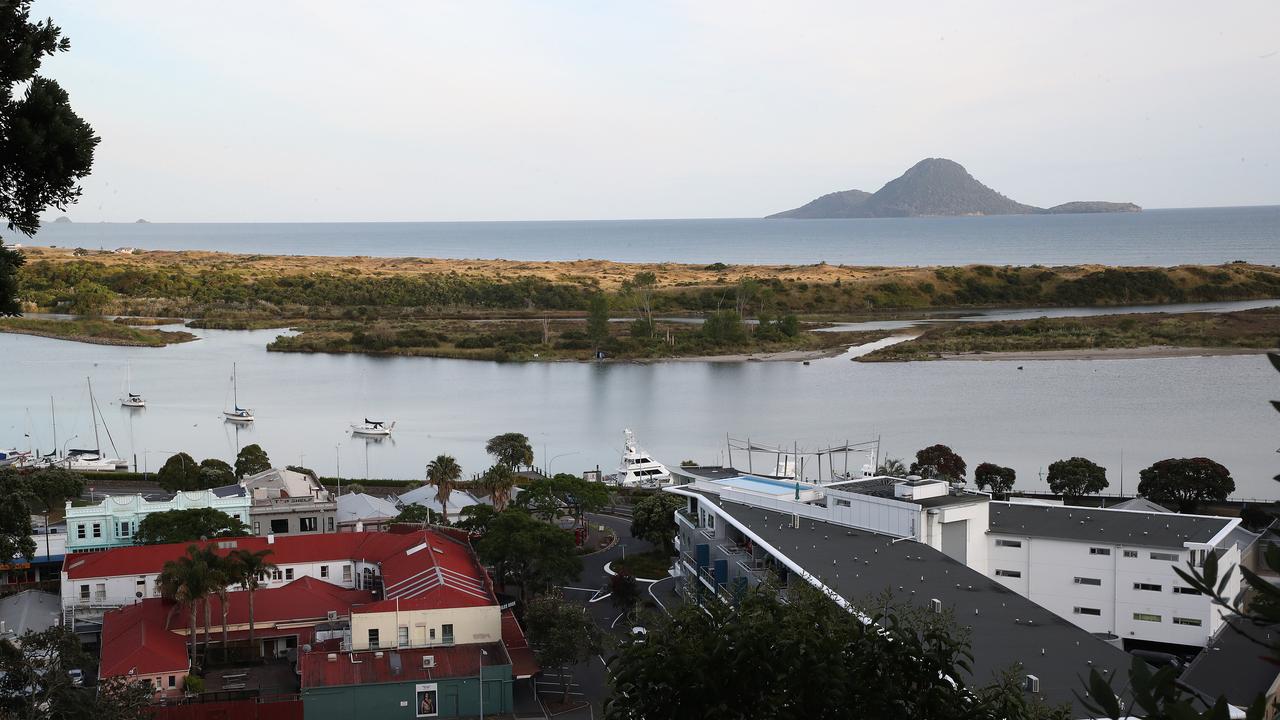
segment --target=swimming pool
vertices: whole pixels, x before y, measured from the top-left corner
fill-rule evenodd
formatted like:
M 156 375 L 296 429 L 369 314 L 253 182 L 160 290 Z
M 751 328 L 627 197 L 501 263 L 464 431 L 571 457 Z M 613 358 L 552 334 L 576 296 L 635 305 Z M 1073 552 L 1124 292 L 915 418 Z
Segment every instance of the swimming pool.
M 776 496 L 795 492 L 795 483 L 786 481 L 747 475 L 716 481 L 720 484 L 743 490 Z

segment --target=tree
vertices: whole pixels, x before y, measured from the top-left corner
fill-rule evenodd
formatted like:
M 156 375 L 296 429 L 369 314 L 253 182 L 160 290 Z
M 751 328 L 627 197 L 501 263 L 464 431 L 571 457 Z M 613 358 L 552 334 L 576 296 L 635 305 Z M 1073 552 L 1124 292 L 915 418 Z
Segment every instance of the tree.
M 268 454 L 257 444 L 251 444 L 241 449 L 237 455 L 234 467 L 236 478 L 242 478 L 272 469 Z
M 640 598 L 640 592 L 638 583 L 634 575 L 625 571 L 620 571 L 610 577 L 610 599 L 615 608 L 625 613 L 630 613 L 635 607 Z
M 1066 497 L 1077 497 L 1100 492 L 1109 486 L 1105 469 L 1085 458 L 1079 457 L 1051 462 L 1046 479 L 1052 493 Z
M 596 293 L 590 298 L 587 321 L 587 333 L 596 351 L 602 348 L 609 338 L 609 310 L 608 301 L 603 293 Z
M 525 622 L 530 644 L 540 665 L 545 668 L 555 668 L 559 670 L 563 694 L 562 702 L 567 703 L 569 688 L 568 668 L 601 652 L 602 644 L 601 632 L 585 608 L 568 602 L 558 593 L 549 593 L 535 598 L 529 603 L 525 613 Z
M 506 466 L 513 471 L 517 470 L 520 466 L 531 466 L 534 460 L 534 453 L 527 436 L 521 433 L 509 432 L 490 438 L 486 444 L 486 452 L 495 458 L 498 463 Z
M 495 509 L 500 512 L 504 509 L 508 502 L 515 483 L 513 471 L 507 466 L 502 464 L 491 466 L 476 482 L 476 486 L 488 494 Z
M 948 616 L 871 600 L 866 607 L 879 609 L 875 615 L 849 612 L 806 584 L 797 584 L 783 601 L 776 589 L 767 584 L 747 592 L 735 608 L 723 603 L 687 603 L 656 619 L 643 637 L 625 640 L 610 663 L 613 691 L 605 716 L 614 720 L 670 717 L 801 720 L 841 720 L 852 716 L 870 718 L 928 718 L 932 720 L 1015 720 L 1066 715 L 1041 706 L 1028 707 L 1012 676 L 987 686 L 968 686 L 964 671 L 969 661 L 969 647 Z
M 8 229 L 34 236 L 40 226 L 39 214 L 49 207 L 64 209 L 79 198 L 81 191 L 78 181 L 89 174 L 92 167 L 94 150 L 99 141 L 91 126 L 73 112 L 68 96 L 56 81 L 37 75 L 45 58 L 70 49 L 70 42 L 50 19 L 32 24 L 29 19 L 31 0 L 17 0 L 0 4 L 0 109 L 0 216 L 6 220 Z M 0 316 L 21 314 L 21 305 L 17 297 L 17 272 L 24 262 L 23 254 L 3 246 L 0 240 Z
M 211 488 L 234 484 L 236 480 L 232 466 L 223 460 L 212 458 L 202 460 L 199 464 L 200 488 Z
M 129 678 L 116 676 L 99 681 L 96 690 L 97 694 L 94 711 L 85 717 L 91 717 L 95 720 L 148 720 L 152 717 L 153 699 L 153 688 L 144 683 L 139 683 Z
M 403 507 L 400 512 L 392 521 L 396 523 L 405 523 L 425 526 L 426 525 L 442 523 L 444 519 L 442 515 L 425 506 L 416 504 L 408 504 Z
M 436 488 L 436 498 L 446 516 L 448 509 L 447 502 L 462 475 L 462 471 L 455 458 L 449 455 L 440 454 L 427 465 L 427 482 Z
M 535 516 L 548 521 L 563 514 L 572 515 L 580 524 L 585 513 L 598 511 L 609 503 L 609 491 L 603 484 L 584 480 L 571 474 L 561 473 L 549 478 L 538 478 L 523 489 L 517 504 Z
M 36 546 L 32 536 L 31 516 L 27 507 L 21 502 L 0 502 L 0 558 L 6 559 L 21 556 L 29 560 L 35 555 Z M 21 498 L 28 495 L 29 491 L 28 485 L 13 467 L 0 467 L 0 496 L 8 498 Z
M 98 283 L 84 279 L 74 287 L 70 308 L 71 313 L 84 316 L 100 316 L 115 297 L 114 293 L 108 288 Z
M 655 273 L 651 271 L 642 271 L 635 274 L 633 278 L 623 283 L 622 290 L 632 301 L 639 318 L 638 322 L 633 324 L 632 333 L 651 337 L 655 326 L 653 318 L 652 302 L 654 290 L 657 286 L 657 278 Z M 636 332 L 637 326 L 643 329 L 641 333 Z
M 487 532 L 490 522 L 499 514 L 492 506 L 485 504 L 477 504 L 463 508 L 460 512 L 460 518 L 454 523 L 457 527 L 464 530 L 473 535 L 482 536 Z
M 475 544 L 476 552 L 482 561 L 495 567 L 495 577 L 504 588 L 509 582 L 521 586 L 520 599 L 526 599 L 531 593 L 544 592 L 573 580 L 581 572 L 582 564 L 570 533 L 534 518 L 519 508 L 512 508 L 492 516 L 484 535 Z
M 43 516 L 46 536 L 48 539 L 48 527 L 50 514 L 63 511 L 67 500 L 80 497 L 84 490 L 84 476 L 59 467 L 50 467 L 38 470 L 32 473 L 24 484 L 27 497 L 34 501 Z
M 976 467 L 974 476 L 977 487 L 981 489 L 988 489 L 999 498 L 1005 497 L 1013 487 L 1017 473 L 1011 468 L 996 465 L 992 463 L 984 462 Z
M 735 310 L 719 310 L 710 314 L 705 320 L 701 329 L 701 334 L 706 340 L 715 345 L 731 345 L 744 343 L 747 339 L 747 332 L 741 315 Z
M 252 551 L 245 549 L 235 549 L 228 554 L 232 564 L 228 567 L 233 569 L 236 582 L 247 591 L 249 617 L 248 630 L 248 642 L 251 649 L 254 645 L 255 622 L 254 609 L 255 592 L 260 588 L 266 576 L 278 568 L 268 560 L 271 550 Z
M 1226 467 L 1208 458 L 1194 458 L 1170 459 L 1161 460 L 1141 471 L 1138 493 L 1157 503 L 1177 504 L 1179 512 L 1193 512 L 1204 502 L 1226 500 L 1235 489 L 1235 483 Z
M 200 489 L 200 466 L 191 456 L 183 451 L 169 457 L 156 474 L 156 479 L 161 488 L 168 492 L 175 492 Z
M 199 548 L 195 545 L 189 545 L 183 555 L 174 560 L 166 561 L 156 581 L 162 596 L 183 606 L 189 611 L 189 633 L 191 664 L 193 669 L 199 665 L 198 651 L 197 618 L 200 604 L 209 594 L 215 590 L 213 570 L 207 563 Z
M 937 444 L 923 449 L 916 453 L 916 461 L 911 464 L 909 473 L 926 477 L 939 477 L 943 479 L 955 481 L 963 481 L 966 471 L 966 462 L 947 445 Z
M 62 626 L 55 626 L 40 632 L 27 632 L 15 642 L 10 639 L 0 640 L 0 718 L 57 718 L 61 720 L 95 717 L 92 691 L 74 685 L 69 674 L 70 669 L 87 669 L 93 661 L 82 648 L 74 632 Z
M 876 468 L 876 475 L 902 478 L 909 474 L 907 466 L 901 459 L 895 458 L 886 458 L 886 460 Z
M 684 499 L 671 493 L 659 492 L 639 500 L 632 507 L 631 536 L 645 540 L 657 547 L 663 548 L 667 556 L 674 554 L 674 538 L 677 531 L 674 514 L 677 510 L 685 505 Z
M 142 545 L 178 543 L 205 539 L 248 536 L 248 528 L 242 521 L 217 509 L 207 508 L 182 509 L 151 513 L 145 516 L 139 524 L 134 537 L 135 544 Z

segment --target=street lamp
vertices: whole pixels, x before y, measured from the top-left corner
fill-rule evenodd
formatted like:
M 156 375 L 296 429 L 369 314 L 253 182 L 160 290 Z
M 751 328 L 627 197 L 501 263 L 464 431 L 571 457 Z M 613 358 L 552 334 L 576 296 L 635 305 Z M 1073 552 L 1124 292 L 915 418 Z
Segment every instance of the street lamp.
M 575 450 L 574 452 L 562 453 L 558 454 L 554 456 L 548 461 L 547 466 L 547 473 L 548 477 L 552 476 L 551 468 L 555 460 L 562 457 L 566 457 L 581 454 Z
M 479 714 L 480 720 L 483 720 L 484 716 L 483 702 L 484 698 L 483 676 L 484 658 L 489 654 L 482 646 L 480 649 L 480 663 L 478 671 L 479 683 Z
M 66 457 L 67 452 L 67 448 L 72 441 L 78 438 L 78 435 L 72 435 L 65 443 L 64 441 L 62 456 Z

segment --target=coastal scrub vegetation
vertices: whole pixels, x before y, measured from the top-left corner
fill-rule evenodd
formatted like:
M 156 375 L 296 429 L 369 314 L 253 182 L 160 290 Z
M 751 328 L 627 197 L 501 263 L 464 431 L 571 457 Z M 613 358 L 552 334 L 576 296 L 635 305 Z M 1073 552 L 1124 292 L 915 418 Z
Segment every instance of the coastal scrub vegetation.
M 865 361 L 905 361 L 939 359 L 947 356 L 978 353 L 1113 349 L 1161 346 L 1226 349 L 1264 349 L 1275 347 L 1280 333 L 1280 308 L 1259 308 L 1225 313 L 1150 314 L 1125 314 L 1067 318 L 1041 318 L 1030 320 L 947 324 L 932 327 L 917 338 L 876 350 L 859 359 Z
M 7 332 L 71 340 L 93 344 L 144 347 L 161 347 L 170 344 L 192 341 L 198 338 L 189 332 L 137 328 L 100 319 L 80 318 L 69 320 L 59 320 L 22 317 L 0 317 L 0 332 Z

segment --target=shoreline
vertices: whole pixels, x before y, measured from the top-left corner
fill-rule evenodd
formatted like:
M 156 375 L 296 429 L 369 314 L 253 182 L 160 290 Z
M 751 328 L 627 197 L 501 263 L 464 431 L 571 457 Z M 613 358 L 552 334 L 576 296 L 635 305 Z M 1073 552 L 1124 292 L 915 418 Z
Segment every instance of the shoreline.
M 161 342 L 155 343 L 123 338 L 115 338 L 73 334 L 65 335 L 39 329 L 15 327 L 0 324 L 0 333 L 18 334 L 72 342 L 78 342 L 88 344 L 127 347 L 160 348 L 200 340 L 199 336 L 189 333 L 181 333 L 187 337 L 172 340 L 160 338 Z
M 994 352 L 959 353 L 945 354 L 938 357 L 922 360 L 905 360 L 896 362 L 927 362 L 936 360 L 969 362 L 1006 361 L 1094 360 L 1158 359 L 1173 358 L 1251 355 L 1264 354 L 1272 350 L 1261 348 L 1232 348 L 1153 346 L 1130 348 L 1111 348 L 1059 350 Z M 885 360 L 881 362 L 895 362 L 894 360 Z

